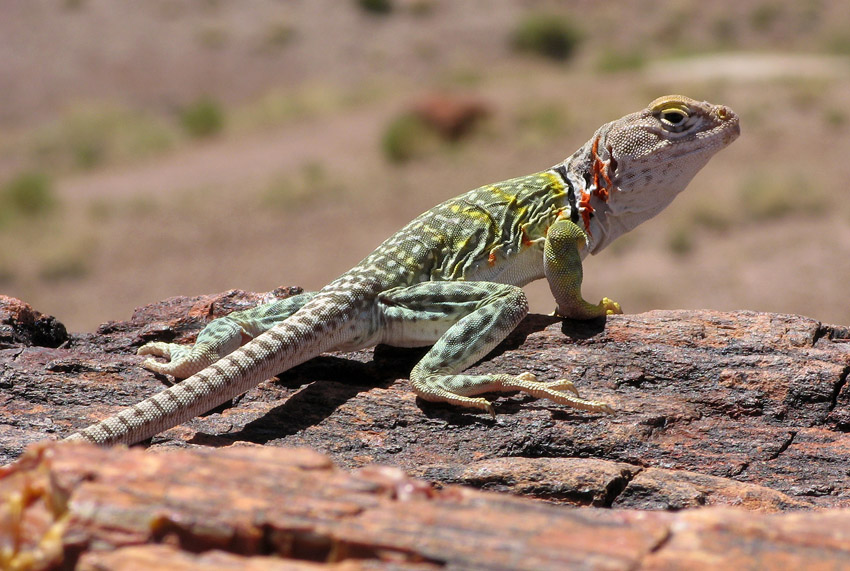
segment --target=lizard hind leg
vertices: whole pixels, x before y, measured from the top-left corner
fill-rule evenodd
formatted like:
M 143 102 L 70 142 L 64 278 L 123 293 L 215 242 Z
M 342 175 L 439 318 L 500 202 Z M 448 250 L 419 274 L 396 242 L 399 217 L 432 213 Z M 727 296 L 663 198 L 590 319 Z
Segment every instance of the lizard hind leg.
M 144 367 L 157 373 L 170 375 L 178 379 L 186 378 L 200 371 L 236 349 L 249 340 L 267 331 L 293 314 L 315 296 L 315 291 L 301 294 L 245 310 L 235 312 L 212 321 L 201 331 L 194 345 L 186 345 L 162 342 L 150 342 L 138 349 L 137 354 L 165 358 L 165 362 L 149 358 L 142 363 Z
M 498 374 L 468 375 L 461 372 L 487 354 L 511 332 L 527 314 L 528 308 L 524 292 L 517 286 L 485 282 L 426 282 L 413 286 L 384 292 L 381 301 L 385 322 L 390 329 L 396 328 L 388 343 L 401 340 L 403 345 L 435 343 L 411 372 L 410 379 L 416 394 L 427 401 L 443 402 L 495 413 L 490 401 L 476 395 L 489 392 L 520 391 L 582 410 L 612 412 L 611 408 L 603 403 L 581 399 L 571 381 L 539 382 L 530 372 L 518 375 Z

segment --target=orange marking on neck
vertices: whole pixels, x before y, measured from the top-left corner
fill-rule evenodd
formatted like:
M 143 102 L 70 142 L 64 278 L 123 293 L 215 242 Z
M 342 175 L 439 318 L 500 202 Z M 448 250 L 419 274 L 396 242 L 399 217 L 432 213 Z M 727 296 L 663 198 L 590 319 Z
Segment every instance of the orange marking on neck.
M 599 198 L 604 202 L 608 200 L 613 184 L 608 173 L 608 164 L 602 160 L 598 153 L 599 136 L 593 142 L 591 150 L 593 162 L 592 164 L 593 186 L 594 187 L 593 194 Z M 600 178 L 604 181 L 604 185 L 600 184 Z
M 581 191 L 581 198 L 579 202 L 579 207 L 584 225 L 588 236 L 592 236 L 590 228 L 590 223 L 591 217 L 594 212 L 594 209 L 590 203 L 591 194 L 585 191 Z
M 488 257 L 488 264 L 491 268 L 495 265 L 496 261 L 496 257 L 494 252 L 491 252 Z
M 522 234 L 522 239 L 521 241 L 522 245 L 527 246 L 531 246 L 533 243 L 529 238 L 525 229 L 526 228 L 522 228 L 521 230 Z

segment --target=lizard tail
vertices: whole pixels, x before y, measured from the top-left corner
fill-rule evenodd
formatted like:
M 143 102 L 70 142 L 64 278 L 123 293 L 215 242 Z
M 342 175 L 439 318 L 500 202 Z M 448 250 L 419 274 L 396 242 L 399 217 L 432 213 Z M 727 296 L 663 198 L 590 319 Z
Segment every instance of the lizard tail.
M 312 311 L 299 312 L 203 370 L 164 390 L 99 422 L 68 436 L 65 440 L 82 440 L 101 445 L 132 444 L 149 438 L 162 431 L 183 423 L 243 393 L 269 378 L 331 349 L 344 341 L 344 322 L 337 312 L 336 319 L 327 319 L 331 315 L 321 315 L 324 311 L 316 311 L 315 304 Z

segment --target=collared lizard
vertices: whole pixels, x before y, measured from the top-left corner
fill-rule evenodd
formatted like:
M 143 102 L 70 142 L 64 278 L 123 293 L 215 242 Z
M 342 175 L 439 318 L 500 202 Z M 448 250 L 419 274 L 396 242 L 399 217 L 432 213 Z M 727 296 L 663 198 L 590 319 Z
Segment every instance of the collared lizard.
M 414 392 L 425 401 L 444 402 L 495 413 L 491 403 L 477 394 L 500 391 L 520 391 L 578 409 L 595 412 L 614 412 L 608 404 L 581 398 L 571 381 L 540 382 L 531 374 L 462 374 L 465 370 L 499 344 L 529 312 L 522 286 L 545 276 L 557 304 L 556 314 L 567 318 L 588 319 L 621 312 L 620 305 L 606 298 L 593 305 L 581 296 L 582 258 L 599 252 L 613 240 L 664 209 L 714 154 L 734 141 L 740 133 L 738 116 L 727 107 L 672 94 L 655 100 L 647 108 L 602 126 L 587 143 L 563 162 L 547 170 L 475 189 L 428 210 L 395 234 L 353 268 L 317 292 L 306 293 L 213 320 L 199 335 L 193 347 L 154 341 L 140 348 L 138 354 L 165 357 L 168 361 L 145 360 L 145 368 L 185 380 L 68 437 L 102 444 L 138 442 L 193 418 L 254 387 L 262 381 L 329 350 L 352 350 L 382 343 L 402 347 L 434 345 L 409 373 Z

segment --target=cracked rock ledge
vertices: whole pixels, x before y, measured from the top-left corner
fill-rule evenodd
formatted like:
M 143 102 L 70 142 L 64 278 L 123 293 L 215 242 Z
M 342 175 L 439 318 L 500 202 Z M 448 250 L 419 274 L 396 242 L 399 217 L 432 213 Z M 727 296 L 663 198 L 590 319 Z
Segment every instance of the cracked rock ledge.
M 168 381 L 140 368 L 134 349 L 150 339 L 190 341 L 210 318 L 299 290 L 284 287 L 265 295 L 235 290 L 216 295 L 172 299 L 138 309 L 129 321 L 104 323 L 95 334 L 67 334 L 62 324 L 15 299 L 0 297 L 0 463 L 10 463 L 0 470 L 0 568 L 21 569 L 361 568 L 380 569 L 491 568 L 786 568 L 850 566 L 850 417 L 850 329 L 798 316 L 750 312 L 658 311 L 580 323 L 533 315 L 472 371 L 532 372 L 544 380 L 572 378 L 583 394 L 612 404 L 617 415 L 590 415 L 520 395 L 493 396 L 498 417 L 416 400 L 405 376 L 424 351 L 387 348 L 323 356 L 261 384 L 232 403 L 131 449 L 51 442 L 160 390 Z

